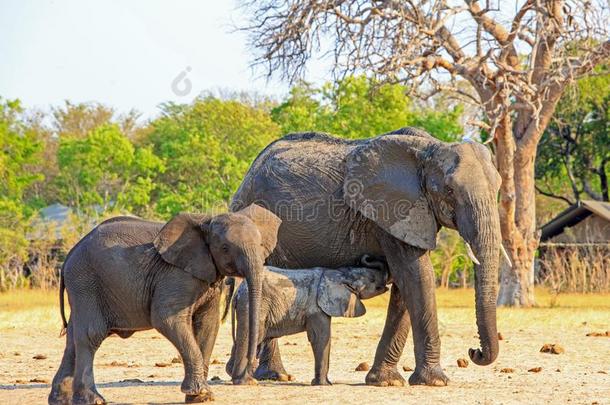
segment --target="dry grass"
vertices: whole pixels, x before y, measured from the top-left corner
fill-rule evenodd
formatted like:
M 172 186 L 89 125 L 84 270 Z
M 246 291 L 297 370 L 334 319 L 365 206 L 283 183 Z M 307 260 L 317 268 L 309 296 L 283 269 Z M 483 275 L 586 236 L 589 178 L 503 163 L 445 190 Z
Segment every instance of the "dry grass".
M 577 293 L 563 293 L 557 294 L 550 289 L 545 287 L 536 287 L 535 293 L 537 304 L 537 308 L 603 308 L 610 309 L 610 293 L 583 294 Z M 438 288 L 436 291 L 436 300 L 439 308 L 473 308 L 475 299 L 474 289 L 470 288 L 462 289 L 452 289 Z M 381 306 L 386 307 L 389 300 L 389 294 L 384 295 L 367 301 L 367 306 Z
M 58 290 L 26 289 L 18 289 L 16 290 L 11 290 L 6 292 L 0 293 L 0 312 L 11 312 L 22 311 L 39 307 L 58 306 Z
M 537 287 L 535 291 L 537 303 L 537 308 L 591 308 L 610 309 L 610 293 L 581 294 L 577 293 L 562 293 L 558 294 L 545 287 Z M 53 289 L 49 290 L 33 289 L 18 289 L 0 293 L 0 312 L 9 312 L 21 311 L 41 307 L 58 306 L 58 291 Z M 473 288 L 459 289 L 453 289 L 437 288 L 436 293 L 436 300 L 439 308 L 472 308 L 474 304 L 474 292 Z M 387 307 L 389 300 L 389 294 L 385 294 L 365 302 L 367 307 Z M 66 299 L 66 308 L 69 309 Z
M 550 246 L 545 248 L 541 265 L 542 281 L 553 290 L 559 292 L 581 292 L 581 293 L 610 291 L 610 253 L 607 245 L 600 246 L 592 245 L 577 247 Z

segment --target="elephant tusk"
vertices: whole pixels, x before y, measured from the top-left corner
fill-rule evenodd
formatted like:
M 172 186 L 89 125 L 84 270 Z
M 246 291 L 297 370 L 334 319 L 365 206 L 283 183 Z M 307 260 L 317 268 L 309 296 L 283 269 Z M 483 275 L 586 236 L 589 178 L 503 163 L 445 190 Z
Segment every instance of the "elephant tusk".
M 500 244 L 500 249 L 504 258 L 507 262 L 508 266 L 512 268 L 512 263 L 508 254 L 503 245 L 504 244 Z
M 477 265 L 481 265 L 479 261 L 474 254 L 471 247 L 469 243 L 465 242 L 467 253 L 468 257 Z

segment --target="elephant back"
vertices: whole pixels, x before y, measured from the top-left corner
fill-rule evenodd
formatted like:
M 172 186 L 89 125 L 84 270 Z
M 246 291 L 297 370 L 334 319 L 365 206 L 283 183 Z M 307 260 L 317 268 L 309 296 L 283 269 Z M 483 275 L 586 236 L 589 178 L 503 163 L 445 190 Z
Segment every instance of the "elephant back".
M 364 141 L 360 140 L 352 141 L 315 133 L 289 134 L 271 144 L 256 158 L 233 199 L 231 209 L 235 210 L 252 203 L 258 204 L 274 213 L 282 219 L 276 249 L 267 260 L 268 264 L 290 268 L 308 268 L 316 266 L 336 267 L 342 265 L 353 265 L 357 263 L 363 252 L 355 239 L 367 237 L 368 224 L 363 223 L 353 216 L 361 217 L 359 213 L 350 210 L 343 200 L 343 184 L 346 170 L 345 161 L 347 155 Z

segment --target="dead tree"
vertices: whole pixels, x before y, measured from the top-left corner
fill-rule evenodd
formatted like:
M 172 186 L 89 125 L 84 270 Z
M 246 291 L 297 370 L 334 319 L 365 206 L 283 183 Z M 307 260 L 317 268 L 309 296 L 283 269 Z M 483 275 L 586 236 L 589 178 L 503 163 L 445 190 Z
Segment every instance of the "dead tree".
M 534 304 L 533 281 L 533 262 L 539 239 L 535 224 L 534 162 L 538 143 L 566 86 L 610 57 L 610 44 L 608 40 L 609 12 L 606 0 L 576 1 L 531 0 L 512 2 L 447 1 L 351 0 L 255 0 L 244 5 L 251 19 L 247 28 L 251 45 L 258 54 L 254 62 L 265 66 L 268 73 L 294 80 L 301 76 L 309 59 L 317 54 L 334 55 L 334 73 L 339 74 L 364 72 L 385 80 L 407 82 L 414 89 L 430 95 L 442 91 L 452 91 L 481 108 L 483 119 L 475 123 L 491 134 L 498 169 L 503 179 L 500 195 L 500 214 L 504 245 L 512 260 L 512 268 L 505 266 L 502 271 L 499 304 L 528 306 Z M 473 91 L 465 91 L 458 83 L 466 80 Z

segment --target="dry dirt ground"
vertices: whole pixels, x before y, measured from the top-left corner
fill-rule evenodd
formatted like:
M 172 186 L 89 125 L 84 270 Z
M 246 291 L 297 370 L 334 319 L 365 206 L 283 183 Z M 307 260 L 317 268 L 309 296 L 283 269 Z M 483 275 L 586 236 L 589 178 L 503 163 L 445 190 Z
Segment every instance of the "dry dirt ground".
M 385 317 L 385 297 L 368 304 L 368 313 L 359 319 L 333 319 L 333 331 L 330 378 L 335 384 L 329 387 L 311 387 L 309 383 L 313 375 L 313 356 L 304 334 L 282 338 L 280 342 L 285 365 L 296 378 L 294 382 L 263 382 L 256 386 L 231 386 L 224 369 L 231 343 L 229 322 L 222 326 L 212 358 L 216 360 L 210 367 L 210 378 L 218 376 L 220 381 L 210 381 L 218 404 L 254 403 L 258 404 L 275 403 L 371 404 L 386 403 L 467 403 L 488 404 L 537 403 L 610 404 L 610 337 L 586 337 L 589 332 L 604 332 L 610 328 L 610 295 L 582 296 L 560 296 L 557 301 L 541 294 L 542 307 L 531 309 L 501 309 L 498 314 L 499 329 L 504 339 L 500 343 L 500 358 L 491 366 L 481 367 L 471 364 L 466 368 L 458 368 L 456 360 L 467 356 L 468 347 L 477 347 L 472 291 L 438 292 L 439 324 L 442 342 L 442 365 L 451 380 L 448 387 L 370 387 L 363 384 L 366 372 L 354 370 L 360 362 L 372 362 Z M 55 293 L 12 293 L 0 295 L 0 404 L 44 404 L 50 388 L 49 384 L 59 363 L 65 340 L 58 337 L 60 326 Z M 184 397 L 180 391 L 183 370 L 181 364 L 170 364 L 177 353 L 171 344 L 154 331 L 140 332 L 125 341 L 115 336 L 106 340 L 96 355 L 95 374 L 99 390 L 110 403 L 145 403 L 158 404 L 181 403 Z M 412 341 L 410 337 L 399 366 L 414 366 Z M 539 351 L 544 343 L 557 343 L 566 350 L 561 354 L 546 354 Z M 167 367 L 156 367 L 155 363 L 170 363 Z M 527 371 L 541 366 L 539 373 Z M 514 369 L 512 373 L 501 372 L 505 368 Z M 401 371 L 406 379 L 411 373 Z

